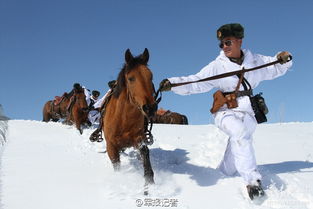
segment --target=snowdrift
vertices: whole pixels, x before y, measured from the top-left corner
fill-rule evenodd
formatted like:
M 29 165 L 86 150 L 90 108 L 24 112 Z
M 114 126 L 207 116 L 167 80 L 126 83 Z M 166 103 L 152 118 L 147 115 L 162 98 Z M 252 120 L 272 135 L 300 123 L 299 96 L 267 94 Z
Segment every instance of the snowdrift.
M 150 148 L 151 161 L 155 174 L 155 185 L 150 188 L 148 197 L 143 195 L 143 169 L 138 157 L 138 153 L 132 149 L 128 149 L 121 156 L 121 172 L 114 172 L 110 161 L 105 151 L 105 143 L 90 143 L 88 138 L 93 129 L 85 129 L 82 135 L 73 127 L 63 125 L 59 123 L 46 123 L 35 121 L 10 120 L 6 143 L 1 157 L 0 178 L 0 209 L 18 209 L 22 208 L 33 209 L 82 209 L 91 208 L 96 209 L 111 208 L 182 208 L 243 209 L 247 208 L 268 209 L 313 209 L 313 123 L 264 124 L 258 126 L 254 139 L 256 155 L 260 171 L 263 176 L 263 184 L 267 195 L 261 202 L 251 202 L 246 192 L 246 188 L 239 176 L 227 177 L 222 175 L 216 168 L 222 157 L 226 146 L 227 136 L 212 125 L 169 125 L 155 124 L 152 131 L 156 141 Z

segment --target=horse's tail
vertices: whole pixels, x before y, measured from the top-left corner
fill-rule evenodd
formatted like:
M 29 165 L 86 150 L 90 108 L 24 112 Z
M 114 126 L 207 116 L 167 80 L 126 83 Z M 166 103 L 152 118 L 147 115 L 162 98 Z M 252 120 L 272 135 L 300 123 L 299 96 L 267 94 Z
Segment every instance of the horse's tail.
M 43 108 L 42 113 L 43 118 L 42 120 L 43 122 L 47 122 L 51 119 L 47 116 L 52 113 L 52 105 L 53 101 L 49 101 L 45 103 Z
M 188 118 L 184 115 L 182 115 L 182 124 L 187 125 L 188 125 Z

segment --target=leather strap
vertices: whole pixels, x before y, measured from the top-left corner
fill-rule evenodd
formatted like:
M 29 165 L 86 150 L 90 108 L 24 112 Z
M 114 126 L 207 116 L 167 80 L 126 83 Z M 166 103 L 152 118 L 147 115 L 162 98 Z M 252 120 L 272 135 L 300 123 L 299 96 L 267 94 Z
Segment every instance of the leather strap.
M 236 94 L 237 97 L 248 96 L 252 96 L 253 94 L 253 93 L 252 89 L 248 89 L 250 90 L 238 91 Z M 224 96 L 230 94 L 235 93 L 233 92 L 223 92 L 223 94 Z
M 253 94 L 253 90 L 252 92 L 251 86 L 247 79 L 244 77 L 244 73 L 243 73 L 239 75 L 237 73 L 237 75 L 239 79 L 238 83 L 236 87 L 235 91 L 229 92 L 224 92 L 223 94 L 224 96 L 230 94 L 235 93 L 237 97 L 248 96 L 252 96 Z M 238 91 L 240 86 L 240 84 L 242 84 L 244 88 L 244 91 Z
M 258 66 L 253 68 L 247 69 L 242 68 L 241 70 L 234 71 L 221 74 L 209 77 L 195 81 L 191 81 L 187 82 L 177 83 L 171 84 L 171 87 L 175 87 L 189 84 L 201 82 L 218 79 L 235 75 L 256 70 L 270 66 L 276 64 L 280 63 L 281 61 L 279 58 L 278 60 L 262 65 Z M 288 61 L 289 61 L 293 58 L 290 56 Z
M 244 75 L 244 73 L 241 73 L 239 77 L 239 75 L 237 75 L 239 78 L 239 80 L 235 90 L 235 93 L 237 93 L 239 89 L 240 85 L 243 81 Z

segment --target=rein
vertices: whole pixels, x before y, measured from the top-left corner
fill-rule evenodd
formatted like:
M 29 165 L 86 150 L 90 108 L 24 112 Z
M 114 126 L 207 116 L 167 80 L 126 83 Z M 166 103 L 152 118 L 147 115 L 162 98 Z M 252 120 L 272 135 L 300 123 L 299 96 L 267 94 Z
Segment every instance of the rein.
M 149 118 L 145 117 L 144 126 L 144 133 L 145 137 L 144 144 L 148 145 L 152 145 L 154 143 L 154 139 L 152 133 L 153 121 Z M 155 92 L 155 88 L 153 88 L 154 90 L 154 98 L 157 105 L 159 104 L 162 98 L 162 94 L 160 90 L 158 88 L 157 92 Z M 160 93 L 160 98 L 159 96 Z
M 222 78 L 244 73 L 256 70 L 270 66 L 276 64 L 280 63 L 281 61 L 279 58 L 278 60 L 262 65 L 258 66 L 253 68 L 247 69 L 242 68 L 241 70 L 234 71 L 221 74 L 209 77 L 195 81 L 191 81 L 187 82 L 177 83 L 171 84 L 171 87 L 175 87 L 189 84 L 201 82 L 212 80 L 214 80 Z M 292 60 L 292 56 L 289 56 L 289 58 L 288 62 Z M 159 90 L 158 91 L 159 93 Z

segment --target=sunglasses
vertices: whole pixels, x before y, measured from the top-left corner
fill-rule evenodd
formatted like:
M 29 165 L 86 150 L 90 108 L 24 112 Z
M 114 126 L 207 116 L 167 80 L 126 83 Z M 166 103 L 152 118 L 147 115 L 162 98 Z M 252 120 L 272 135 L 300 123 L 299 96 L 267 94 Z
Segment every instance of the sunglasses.
M 223 45 L 230 46 L 233 44 L 233 40 L 227 40 L 225 41 L 221 41 L 219 45 L 219 46 L 221 49 L 225 46 Z

